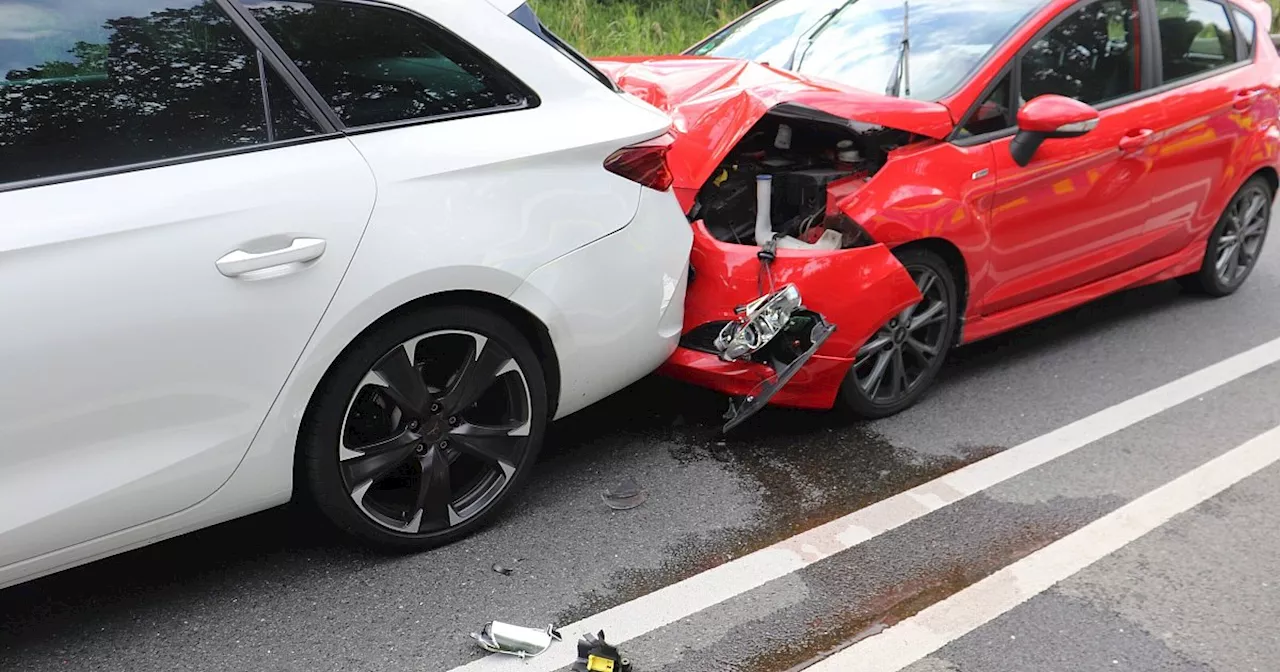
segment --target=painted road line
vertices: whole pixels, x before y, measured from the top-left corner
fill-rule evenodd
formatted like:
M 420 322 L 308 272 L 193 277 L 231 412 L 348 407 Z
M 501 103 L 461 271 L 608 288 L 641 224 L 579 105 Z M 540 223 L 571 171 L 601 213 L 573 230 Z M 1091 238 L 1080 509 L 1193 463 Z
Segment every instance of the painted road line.
M 1280 360 L 1280 339 L 1275 339 L 1093 414 L 1041 436 L 815 528 L 620 605 L 560 628 L 568 641 L 533 659 L 523 661 L 496 653 L 456 668 L 450 672 L 481 672 L 515 670 L 526 672 L 552 672 L 573 663 L 576 657 L 575 641 L 581 634 L 604 630 L 610 643 L 618 644 L 634 639 L 837 554 L 1092 443 Z
M 1248 477 L 1280 460 L 1280 427 L 1267 432 L 1135 500 L 1100 519 L 885 630 L 807 668 L 806 672 L 898 672 L 1057 584 Z

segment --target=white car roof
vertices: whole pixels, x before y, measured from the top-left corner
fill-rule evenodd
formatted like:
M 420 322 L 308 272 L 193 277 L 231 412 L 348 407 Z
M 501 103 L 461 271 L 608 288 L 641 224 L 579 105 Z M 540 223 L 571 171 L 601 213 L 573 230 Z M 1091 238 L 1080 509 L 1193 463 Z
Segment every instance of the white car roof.
M 509 14 L 522 4 L 528 0 L 485 0 L 489 4 L 505 14 Z M 414 4 L 413 0 L 381 0 L 389 4 L 404 7 L 410 7 Z M 460 3 L 470 3 L 475 0 L 456 0 Z
M 527 0 L 486 0 L 492 5 L 505 14 L 509 14 L 526 1 Z

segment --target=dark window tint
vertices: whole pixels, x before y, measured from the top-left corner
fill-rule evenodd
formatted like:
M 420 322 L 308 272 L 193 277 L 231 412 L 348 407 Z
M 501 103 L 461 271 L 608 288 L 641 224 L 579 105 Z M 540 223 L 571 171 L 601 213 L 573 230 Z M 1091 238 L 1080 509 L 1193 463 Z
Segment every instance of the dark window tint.
M 9 7 L 0 34 L 0 184 L 121 166 L 264 143 L 269 140 L 256 50 L 212 0 L 167 0 L 163 3 L 132 0 L 29 0 Z
M 1233 35 L 1225 6 L 1209 0 L 1158 0 L 1158 10 L 1163 80 L 1172 81 L 1194 76 L 1236 62 L 1236 53 Z
M 984 100 L 973 112 L 961 130 L 960 137 L 968 137 L 982 135 L 999 131 L 1013 126 L 1013 114 L 1010 104 L 1011 76 L 1007 74 L 1002 76 L 999 83 Z
M 274 70 L 263 62 L 262 70 L 266 75 L 266 85 L 272 122 L 269 129 L 273 141 L 291 140 L 318 134 L 322 131 L 315 119 Z
M 523 104 L 527 98 L 497 66 L 454 36 L 423 19 L 392 8 L 331 2 L 280 0 L 252 0 L 246 4 L 268 33 L 277 41 L 345 123 L 352 127 L 484 110 Z
M 1097 0 L 1070 12 L 1066 17 L 1048 32 L 1028 45 L 1021 59 L 1020 96 L 1024 102 L 1045 94 L 1063 95 L 1090 104 L 1098 104 L 1139 91 L 1141 79 L 1138 63 L 1139 44 L 1137 0 Z
M 1247 13 L 1238 9 L 1233 9 L 1236 25 L 1239 32 L 1238 36 L 1244 44 L 1246 54 L 1252 55 L 1257 29 L 1256 21 Z

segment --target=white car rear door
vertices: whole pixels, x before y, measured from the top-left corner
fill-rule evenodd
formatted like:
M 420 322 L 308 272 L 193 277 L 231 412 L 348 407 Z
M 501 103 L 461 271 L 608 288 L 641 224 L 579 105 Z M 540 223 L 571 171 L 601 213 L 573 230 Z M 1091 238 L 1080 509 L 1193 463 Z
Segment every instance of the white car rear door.
M 376 191 L 371 173 L 356 149 L 295 94 L 218 1 L 170 0 L 161 4 L 103 0 L 86 7 L 78 0 L 42 0 L 18 5 L 0 35 L 0 349 L 0 568 L 180 511 L 208 497 L 233 473 L 339 285 L 372 212 Z

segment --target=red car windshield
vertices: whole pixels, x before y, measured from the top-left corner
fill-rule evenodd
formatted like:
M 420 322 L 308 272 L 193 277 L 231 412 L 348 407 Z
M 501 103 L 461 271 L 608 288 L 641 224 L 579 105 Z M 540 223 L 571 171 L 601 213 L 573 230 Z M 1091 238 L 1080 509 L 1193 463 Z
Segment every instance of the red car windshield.
M 1041 4 L 1024 0 L 987 0 L 979 4 L 949 0 L 776 0 L 730 25 L 690 50 L 688 54 L 750 60 L 867 90 L 923 100 L 937 100 L 958 87 L 1005 37 Z M 909 37 L 909 50 L 902 49 L 904 35 Z

